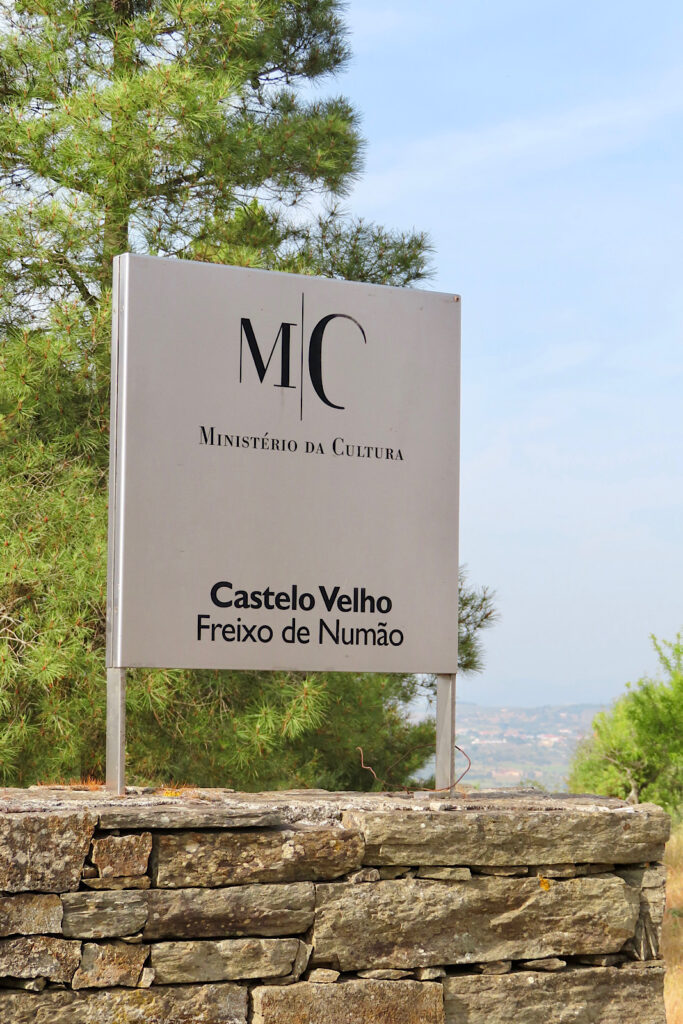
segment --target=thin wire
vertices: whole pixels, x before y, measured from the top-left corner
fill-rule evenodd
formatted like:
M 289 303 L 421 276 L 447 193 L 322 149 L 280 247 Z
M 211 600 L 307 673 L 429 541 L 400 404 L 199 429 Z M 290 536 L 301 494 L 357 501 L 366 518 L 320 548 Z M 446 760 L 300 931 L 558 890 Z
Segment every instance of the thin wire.
M 467 766 L 452 786 L 443 787 L 438 789 L 431 787 L 421 787 L 417 788 L 401 787 L 406 792 L 412 793 L 422 791 L 435 792 L 433 793 L 449 792 L 459 784 L 469 771 L 472 765 L 472 761 L 467 752 L 454 743 L 455 749 L 459 751 L 467 760 Z M 381 783 L 377 775 L 372 766 L 364 764 L 364 753 L 362 747 L 358 746 L 355 749 L 360 752 L 361 767 L 371 773 L 376 781 Z

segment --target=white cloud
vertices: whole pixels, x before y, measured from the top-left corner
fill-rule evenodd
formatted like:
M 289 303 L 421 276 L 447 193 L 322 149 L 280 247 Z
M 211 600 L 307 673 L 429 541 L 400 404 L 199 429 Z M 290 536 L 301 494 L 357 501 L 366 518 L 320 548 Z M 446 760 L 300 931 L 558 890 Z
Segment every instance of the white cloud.
M 427 191 L 474 187 L 491 179 L 538 172 L 582 162 L 602 155 L 630 148 L 663 122 L 683 115 L 683 76 L 676 70 L 659 79 L 646 93 L 617 100 L 606 100 L 536 117 L 518 118 L 472 131 L 448 131 L 405 145 L 405 139 L 399 138 L 370 153 L 367 173 L 356 194 L 362 202 L 380 206 L 396 201 L 418 189 Z

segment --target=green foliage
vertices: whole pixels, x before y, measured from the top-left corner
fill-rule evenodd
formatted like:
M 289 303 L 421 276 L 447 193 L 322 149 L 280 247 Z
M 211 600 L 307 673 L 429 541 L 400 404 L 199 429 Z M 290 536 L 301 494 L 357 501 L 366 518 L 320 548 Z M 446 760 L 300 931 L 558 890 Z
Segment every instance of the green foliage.
M 278 211 L 267 208 L 255 199 L 227 219 L 211 223 L 208 235 L 203 234 L 190 245 L 191 257 L 204 261 L 239 265 L 397 286 L 406 286 L 428 276 L 428 257 L 431 249 L 424 233 L 396 233 L 362 220 L 346 219 L 336 204 L 310 221 L 296 223 L 288 220 Z
M 616 701 L 610 710 L 597 715 L 593 723 L 593 735 L 580 746 L 574 760 L 569 781 L 570 790 L 574 792 L 590 791 L 629 799 L 634 802 L 651 801 L 659 804 L 675 815 L 679 815 L 683 806 L 683 637 L 680 632 L 673 642 L 652 640 L 665 678 L 658 679 L 643 678 L 633 685 L 629 684 L 626 693 Z
M 132 251 L 406 285 L 427 275 L 428 246 L 422 234 L 402 234 L 343 217 L 338 204 L 361 167 L 356 114 L 342 97 L 302 99 L 300 87 L 337 73 L 349 55 L 337 0 L 0 0 L 0 432 L 0 780 L 23 785 L 42 779 L 103 777 L 104 668 L 111 260 L 117 252 Z M 413 678 L 139 671 L 130 674 L 128 698 L 130 777 L 142 781 L 188 781 L 249 787 L 321 784 L 367 788 L 375 784 L 354 747 L 363 746 L 380 779 L 395 785 L 415 769 L 433 738 L 432 725 L 411 726 L 405 711 L 417 684 Z M 326 212 L 314 218 L 299 212 L 311 195 Z
M 66 303 L 54 307 L 43 330 L 14 330 L 4 339 L 0 366 L 0 775 L 4 782 L 29 782 L 43 775 L 80 774 L 83 749 L 101 746 L 104 716 L 102 696 L 106 563 L 106 483 L 108 412 L 106 396 L 93 387 L 93 379 L 106 371 L 109 318 L 103 309 L 85 323 L 76 304 Z
M 407 706 L 418 690 L 418 681 L 412 676 L 330 673 L 313 675 L 264 673 L 194 672 L 188 689 L 188 673 L 163 673 L 136 672 L 129 675 L 129 755 L 138 777 L 153 781 L 170 780 L 251 789 L 283 788 L 287 786 L 358 790 L 401 786 L 434 750 L 433 723 L 411 724 L 406 715 Z M 361 766 L 360 748 L 376 776 Z
M 488 587 L 472 588 L 468 586 L 466 569 L 461 566 L 459 576 L 459 625 L 458 650 L 459 670 L 464 673 L 482 671 L 482 648 L 481 631 L 492 626 L 497 620 L 498 616 L 493 602 L 494 594 Z

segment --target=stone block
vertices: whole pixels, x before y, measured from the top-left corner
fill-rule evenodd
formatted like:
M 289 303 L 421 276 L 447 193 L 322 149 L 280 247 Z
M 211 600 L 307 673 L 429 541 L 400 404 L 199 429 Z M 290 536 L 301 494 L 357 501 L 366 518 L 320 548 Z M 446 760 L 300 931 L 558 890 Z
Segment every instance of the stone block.
M 624 972 L 658 970 L 656 969 L 662 970 L 665 966 L 661 959 L 650 961 L 629 960 L 627 959 L 622 962 L 619 969 Z
M 470 869 L 466 867 L 428 866 L 422 866 L 418 868 L 417 877 L 439 880 L 454 881 L 468 881 L 472 876 Z
M 250 935 L 267 937 L 302 934 L 314 923 L 315 887 L 309 882 L 278 885 L 248 885 L 217 889 L 150 890 L 145 896 L 149 910 L 144 933 L 145 939 L 215 938 Z
M 435 980 L 445 976 L 447 973 L 444 967 L 425 967 L 423 968 L 416 968 L 414 972 L 416 979 L 423 981 Z
M 625 958 L 622 954 L 607 954 L 603 955 L 582 956 L 577 959 L 580 963 L 598 967 L 611 967 L 621 964 Z
M 19 894 L 0 898 L 0 936 L 44 934 L 60 934 L 62 921 L 62 903 L 58 895 Z
M 477 873 L 491 876 L 502 877 L 517 877 L 529 875 L 529 868 L 522 865 L 496 866 L 484 865 L 472 865 L 472 870 Z
M 362 1024 L 444 1024 L 442 985 L 409 981 L 386 981 L 352 980 L 330 984 L 315 984 L 304 982 L 284 988 L 258 987 L 252 993 L 253 1007 L 252 1024 Z
M 524 971 L 500 976 L 451 976 L 443 980 L 446 1024 L 496 1024 L 500 1021 L 513 1021 L 517 1024 L 621 1024 L 633 1021 L 643 1024 L 666 1024 L 663 997 L 663 970 L 628 972 L 614 968 L 590 968 L 586 967 L 548 974 Z
M 565 969 L 566 965 L 566 961 L 556 957 L 545 958 L 525 961 L 521 965 L 525 970 L 534 971 L 553 972 Z
M 616 873 L 631 885 L 638 889 L 660 889 L 665 886 L 667 873 L 666 865 L 661 864 L 646 867 L 642 865 L 635 867 L 619 868 Z
M 370 969 L 357 972 L 359 977 L 364 979 L 381 980 L 400 980 L 408 977 L 412 977 L 412 971 L 396 969 L 385 968 L 383 969 Z
M 91 859 L 98 870 L 100 878 L 120 878 L 128 876 L 138 876 L 146 873 L 152 846 L 152 835 L 148 832 L 139 834 L 123 836 L 110 836 L 93 840 Z
M 295 981 L 299 981 L 303 974 L 306 970 L 310 961 L 313 950 L 313 946 L 303 941 L 300 941 L 297 953 L 292 965 L 292 969 L 290 977 Z
M 584 873 L 574 864 L 545 864 L 543 865 L 537 865 L 532 869 L 532 873 L 538 875 L 549 878 L 572 878 Z
M 34 891 L 53 893 L 67 892 L 78 889 L 82 870 L 97 820 L 97 814 L 84 811 L 56 811 L 51 813 L 31 812 L 0 814 L 0 891 L 7 893 Z
M 374 811 L 350 810 L 342 814 L 342 824 L 363 833 L 366 845 L 364 863 L 368 865 L 524 865 L 570 863 L 631 863 L 660 860 L 670 829 L 669 817 L 659 808 L 652 805 L 607 807 L 603 802 L 595 805 L 567 806 L 560 810 L 533 809 L 530 805 L 506 808 L 459 808 L 454 811 Z
M 344 880 L 358 884 L 375 882 L 380 880 L 380 874 L 378 869 L 365 867 L 351 873 L 345 877 Z
M 373 885 L 321 884 L 316 887 L 316 909 L 313 936 L 315 964 L 345 971 L 382 967 L 399 968 L 474 963 L 495 960 L 537 959 L 554 956 L 617 952 L 633 935 L 640 908 L 639 894 L 619 878 L 578 878 L 541 885 L 539 878 L 476 878 L 462 884 L 414 879 L 378 882 Z
M 149 953 L 149 946 L 127 944 L 120 941 L 100 944 L 84 943 L 80 966 L 73 978 L 72 985 L 74 989 L 113 987 L 117 986 L 134 987 L 138 984 L 145 961 Z
M 142 930 L 147 920 L 146 893 L 133 891 L 108 891 L 106 892 L 84 892 L 65 894 L 62 899 L 64 913 L 62 924 L 63 934 L 70 937 L 85 938 L 105 938 L 132 935 Z
M 583 864 L 571 865 L 567 864 L 545 865 L 536 865 L 532 868 L 530 873 L 550 878 L 569 878 L 601 873 L 614 873 L 616 865 L 608 863 L 594 863 L 592 864 Z
M 155 972 L 155 984 L 183 984 L 199 982 L 278 977 L 289 975 L 304 943 L 294 938 L 246 938 L 236 939 L 154 943 L 151 948 L 150 965 Z
M 0 976 L 10 976 L 18 978 L 45 978 L 54 982 L 70 982 L 79 965 L 81 953 L 81 943 L 48 936 L 35 936 L 33 937 L 20 937 L 0 940 Z
M 145 875 L 139 876 L 111 877 L 104 878 L 96 877 L 83 877 L 83 884 L 90 889 L 102 891 L 105 890 L 123 890 L 130 889 L 145 890 L 151 888 L 151 881 L 149 877 Z
M 305 980 L 315 984 L 328 984 L 335 983 L 340 976 L 340 972 L 329 969 L 321 968 L 311 970 L 307 975 Z
M 214 985 L 188 986 L 166 988 L 95 990 L 77 992 L 69 991 L 45 991 L 38 997 L 30 993 L 0 992 L 0 1020 L 13 1024 L 247 1024 L 247 989 L 236 985 L 227 983 Z
M 508 960 L 501 960 L 499 961 L 492 961 L 476 965 L 477 970 L 482 974 L 497 975 L 506 974 L 510 972 L 512 967 L 512 962 Z
M 363 840 L 357 831 L 323 827 L 319 828 L 262 832 L 252 831 L 189 832 L 155 835 L 152 859 L 152 876 L 155 885 L 161 888 L 216 887 L 256 882 L 285 882 L 336 878 L 360 867 L 363 855 Z
M 655 961 L 660 955 L 661 936 L 666 902 L 666 869 L 662 864 L 652 867 L 619 871 L 620 876 L 640 894 L 640 913 L 633 939 L 624 948 L 625 952 L 641 961 Z
M 240 829 L 263 827 L 277 828 L 283 825 L 282 817 L 275 811 L 263 811 L 235 810 L 217 803 L 187 800 L 183 799 L 175 804 L 160 804 L 148 803 L 135 806 L 131 804 L 103 808 L 100 814 L 100 828 L 104 830 L 123 829 L 190 829 L 207 828 Z

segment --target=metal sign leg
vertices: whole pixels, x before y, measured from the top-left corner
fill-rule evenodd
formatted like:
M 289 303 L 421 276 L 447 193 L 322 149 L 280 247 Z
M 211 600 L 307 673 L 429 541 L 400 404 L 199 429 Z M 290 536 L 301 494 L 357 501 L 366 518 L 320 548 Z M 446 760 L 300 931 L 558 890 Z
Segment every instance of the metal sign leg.
M 455 734 L 456 712 L 456 674 L 451 674 L 437 675 L 436 749 L 436 760 L 435 785 L 437 790 L 442 789 L 453 788 L 455 781 Z
M 106 745 L 106 788 L 118 795 L 125 795 L 125 756 L 126 670 L 119 668 L 107 668 L 107 722 Z

